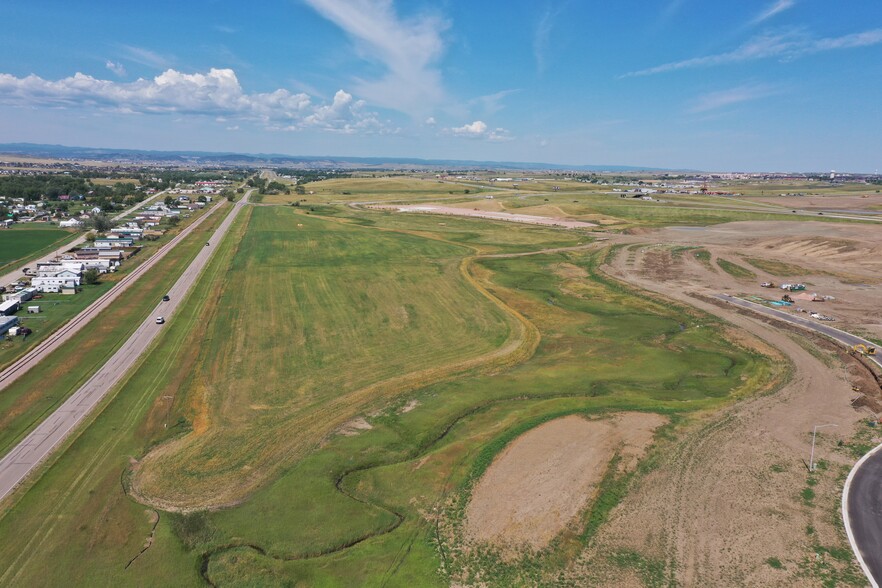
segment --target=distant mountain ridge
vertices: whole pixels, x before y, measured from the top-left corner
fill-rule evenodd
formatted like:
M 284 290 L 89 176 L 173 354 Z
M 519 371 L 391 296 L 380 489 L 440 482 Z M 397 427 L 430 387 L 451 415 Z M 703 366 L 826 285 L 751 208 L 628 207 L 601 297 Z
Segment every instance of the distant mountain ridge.
M 356 168 L 397 169 L 412 168 L 463 169 L 558 170 L 593 172 L 648 172 L 675 171 L 659 168 L 617 165 L 568 165 L 528 162 L 506 162 L 388 157 L 302 156 L 279 154 L 191 151 L 168 151 L 82 147 L 27 143 L 0 143 L 0 154 L 36 157 L 107 161 L 148 162 L 201 165 L 214 164 L 261 166 L 281 166 L 311 168 Z

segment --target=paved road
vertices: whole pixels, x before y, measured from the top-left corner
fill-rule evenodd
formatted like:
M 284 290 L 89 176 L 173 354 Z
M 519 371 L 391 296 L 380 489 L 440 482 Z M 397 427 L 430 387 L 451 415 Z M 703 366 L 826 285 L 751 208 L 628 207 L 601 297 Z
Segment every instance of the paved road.
M 129 287 L 151 268 L 162 260 L 179 242 L 185 238 L 217 209 L 219 204 L 211 208 L 203 215 L 185 228 L 168 242 L 156 250 L 153 255 L 118 282 L 98 299 L 24 355 L 0 372 L 0 392 L 7 387 L 80 330 L 124 292 Z
M 849 540 L 861 566 L 874 588 L 879 586 L 877 579 L 882 579 L 882 453 L 880 445 L 861 459 L 854 467 L 849 475 L 843 492 L 842 507 L 843 519 Z
M 121 348 L 77 391 L 33 431 L 0 460 L 0 502 L 4 499 L 62 443 L 73 429 L 94 409 L 114 386 L 119 382 L 165 326 L 156 324 L 154 317 L 160 315 L 169 318 L 183 301 L 187 292 L 191 288 L 209 260 L 217 245 L 226 233 L 239 212 L 246 203 L 252 191 L 249 191 L 233 208 L 210 239 L 211 245 L 203 248 L 183 274 L 169 291 L 171 301 L 159 303 L 154 312 L 138 328 Z
M 0 276 L 0 285 L 7 285 L 19 279 L 23 273 L 24 267 L 35 267 L 39 263 L 47 263 L 58 257 L 64 252 L 85 242 L 86 240 L 86 233 L 84 233 L 72 241 L 67 243 L 56 250 L 36 260 L 30 261 L 4 275 Z M 113 221 L 118 221 L 142 207 L 145 206 L 160 196 L 165 194 L 165 190 L 156 194 L 138 203 L 112 218 Z
M 882 444 L 867 454 L 855 464 L 848 477 L 843 491 L 842 506 L 843 520 L 851 546 L 864 572 L 874 588 L 880 587 L 877 579 L 882 579 Z M 782 320 L 795 325 L 822 333 L 849 347 L 859 344 L 873 345 L 871 342 L 826 324 L 790 314 L 724 294 L 718 294 L 717 298 L 750 310 Z M 882 367 L 882 357 L 875 355 L 868 357 Z
M 861 344 L 868 346 L 877 346 L 872 342 L 833 327 L 828 323 L 820 322 L 816 320 L 795 315 L 771 308 L 726 294 L 717 294 L 717 298 L 736 305 L 795 325 L 824 334 L 850 348 L 856 345 Z M 868 356 L 882 368 L 882 355 Z

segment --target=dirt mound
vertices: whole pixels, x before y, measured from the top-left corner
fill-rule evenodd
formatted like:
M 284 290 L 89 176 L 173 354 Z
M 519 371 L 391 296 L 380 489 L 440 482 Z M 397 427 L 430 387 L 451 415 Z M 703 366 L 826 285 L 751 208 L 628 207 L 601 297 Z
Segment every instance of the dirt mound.
M 491 543 L 501 547 L 522 547 L 543 548 L 584 510 L 604 475 L 613 456 L 618 453 L 624 458 L 620 467 L 631 469 L 652 439 L 654 430 L 666 422 L 665 416 L 643 413 L 624 413 L 605 419 L 589 420 L 575 415 L 554 420 L 529 431 L 511 443 L 493 462 L 476 486 L 466 512 L 465 532 L 470 540 Z

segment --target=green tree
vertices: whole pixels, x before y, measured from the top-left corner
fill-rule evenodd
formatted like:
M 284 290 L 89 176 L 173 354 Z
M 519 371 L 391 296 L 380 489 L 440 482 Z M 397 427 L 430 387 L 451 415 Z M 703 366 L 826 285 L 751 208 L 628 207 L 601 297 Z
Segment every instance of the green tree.
M 100 233 L 106 232 L 113 228 L 114 224 L 112 220 L 104 213 L 93 215 L 90 219 L 89 224 L 91 228 Z
M 98 270 L 94 268 L 92 268 L 83 273 L 83 279 L 86 284 L 93 285 L 98 283 L 100 279 L 100 274 Z

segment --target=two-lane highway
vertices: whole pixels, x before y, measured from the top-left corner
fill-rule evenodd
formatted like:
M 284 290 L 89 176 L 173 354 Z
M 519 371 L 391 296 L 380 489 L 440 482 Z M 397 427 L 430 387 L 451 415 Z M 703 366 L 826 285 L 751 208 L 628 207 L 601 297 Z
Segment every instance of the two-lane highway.
M 155 316 L 162 315 L 168 319 L 182 302 L 211 257 L 217 246 L 250 196 L 250 190 L 233 208 L 211 237 L 209 246 L 204 247 L 169 291 L 170 301 L 158 303 L 154 313 L 144 321 L 121 348 L 77 391 L 24 439 L 0 460 L 0 501 L 4 500 L 19 484 L 58 448 L 77 425 L 82 422 L 110 391 L 126 374 L 165 326 L 156 323 Z
M 80 330 L 108 306 L 144 274 L 163 259 L 179 243 L 206 219 L 218 209 L 220 205 L 216 205 L 185 228 L 177 235 L 160 247 L 144 262 L 133 270 L 90 305 L 6 368 L 0 372 L 0 392 L 7 387 Z

